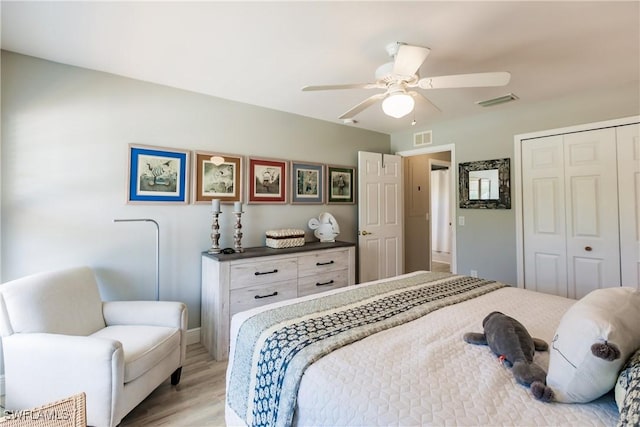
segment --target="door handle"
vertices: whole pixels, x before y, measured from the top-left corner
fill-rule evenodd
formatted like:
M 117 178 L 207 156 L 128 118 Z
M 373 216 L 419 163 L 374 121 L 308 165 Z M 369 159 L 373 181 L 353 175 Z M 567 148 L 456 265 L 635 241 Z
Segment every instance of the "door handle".
M 366 230 L 363 230 L 363 231 L 359 233 L 363 236 L 369 235 L 374 233 L 367 232 Z
M 583 249 L 586 249 L 584 250 L 588 252 L 592 251 L 592 247 L 591 246 L 587 246 Z

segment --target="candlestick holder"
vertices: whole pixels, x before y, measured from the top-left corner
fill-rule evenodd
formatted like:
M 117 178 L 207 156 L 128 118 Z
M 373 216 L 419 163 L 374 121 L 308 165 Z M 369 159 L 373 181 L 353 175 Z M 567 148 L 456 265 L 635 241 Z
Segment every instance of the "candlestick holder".
M 220 233 L 219 230 L 219 222 L 218 218 L 221 212 L 222 211 L 213 211 L 212 213 L 213 219 L 211 229 L 211 239 L 212 243 L 211 247 L 208 251 L 209 254 L 217 254 L 221 252 L 219 244 Z
M 245 212 L 239 211 L 235 211 L 232 213 L 236 216 L 236 221 L 234 227 L 234 248 L 236 252 L 244 252 L 244 249 L 242 248 L 241 241 L 243 234 L 241 230 L 242 228 L 241 219 L 241 215 Z

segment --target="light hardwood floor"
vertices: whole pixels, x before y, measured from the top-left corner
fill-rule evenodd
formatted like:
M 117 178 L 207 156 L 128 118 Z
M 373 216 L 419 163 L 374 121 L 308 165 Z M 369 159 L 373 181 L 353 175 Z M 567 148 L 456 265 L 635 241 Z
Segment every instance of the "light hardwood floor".
M 169 379 L 162 384 L 149 396 L 122 420 L 120 427 L 160 426 L 192 427 L 207 426 L 224 426 L 225 375 L 227 365 L 227 361 L 219 362 L 215 361 L 201 344 L 197 343 L 187 346 L 186 362 L 183 368 L 180 383 L 176 386 L 171 386 Z
M 437 272 L 450 272 L 450 264 L 433 261 L 432 262 L 432 271 Z

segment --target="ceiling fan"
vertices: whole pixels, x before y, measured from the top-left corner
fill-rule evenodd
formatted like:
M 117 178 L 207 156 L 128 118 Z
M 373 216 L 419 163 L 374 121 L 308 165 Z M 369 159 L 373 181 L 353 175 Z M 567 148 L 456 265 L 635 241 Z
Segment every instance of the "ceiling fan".
M 384 64 L 377 69 L 375 73 L 376 83 L 307 86 L 303 87 L 303 91 L 333 90 L 342 89 L 382 89 L 386 91 L 371 96 L 341 115 L 339 119 L 346 120 L 350 119 L 377 102 L 382 100 L 382 108 L 385 114 L 395 118 L 400 118 L 410 113 L 416 104 L 414 98 L 426 102 L 439 111 L 441 110 L 420 93 L 416 91 L 408 89 L 417 87 L 424 90 L 451 88 L 505 86 L 510 79 L 510 72 L 492 72 L 419 78 L 418 70 L 430 52 L 429 48 L 409 45 L 400 41 L 387 45 L 386 50 L 393 61 Z

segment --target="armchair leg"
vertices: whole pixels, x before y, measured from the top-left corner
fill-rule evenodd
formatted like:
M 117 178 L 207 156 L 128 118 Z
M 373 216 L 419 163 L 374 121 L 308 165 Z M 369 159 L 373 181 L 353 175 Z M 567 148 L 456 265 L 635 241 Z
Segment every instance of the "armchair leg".
M 176 385 L 180 382 L 182 367 L 178 367 L 171 375 L 171 383 L 172 385 Z

